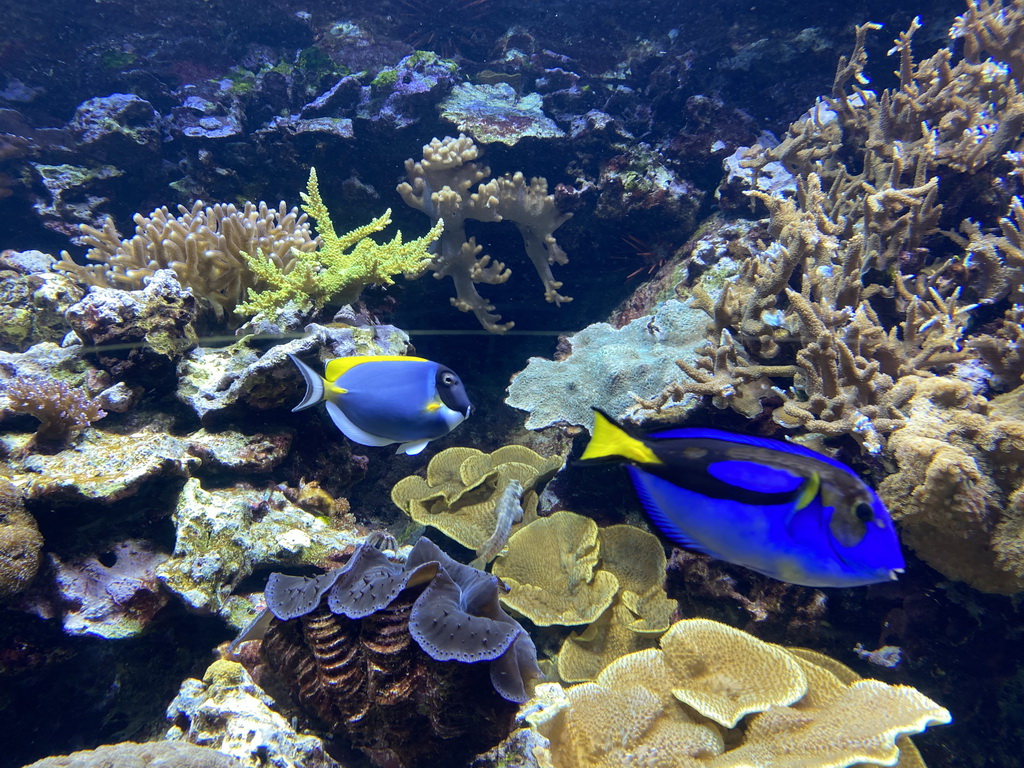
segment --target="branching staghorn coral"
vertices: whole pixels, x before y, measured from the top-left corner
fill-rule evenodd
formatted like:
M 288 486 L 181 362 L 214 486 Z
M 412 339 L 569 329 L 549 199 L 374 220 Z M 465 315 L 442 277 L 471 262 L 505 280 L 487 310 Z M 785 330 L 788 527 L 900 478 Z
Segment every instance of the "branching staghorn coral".
M 149 217 L 135 214 L 136 233 L 131 239 L 123 239 L 110 218 L 101 230 L 82 224 L 85 243 L 91 247 L 85 258 L 97 263 L 87 266 L 78 265 L 66 251 L 56 267 L 73 275 L 84 284 L 134 290 L 144 288 L 145 279 L 161 269 L 173 269 L 182 285 L 192 289 L 221 320 L 229 316 L 257 283 L 257 275 L 250 269 L 243 253 L 261 253 L 283 272 L 288 273 L 296 262 L 297 254 L 315 250 L 318 244 L 311 234 L 306 216 L 294 208 L 288 210 L 284 201 L 275 209 L 262 202 L 257 205 L 248 201 L 240 210 L 233 204 L 206 205 L 197 200 L 191 209 L 178 205 L 179 216 L 173 216 L 166 206 L 153 211 Z
M 463 312 L 472 312 L 486 330 L 498 333 L 505 332 L 513 326 L 512 322 L 502 323 L 494 308 L 475 288 L 477 283 L 500 284 L 509 279 L 511 272 L 503 263 L 492 261 L 473 237 L 466 238 L 465 221 L 471 219 L 484 222 L 511 221 L 518 227 L 528 255 L 543 284 L 546 301 L 559 305 L 572 299 L 557 293 L 563 285 L 552 274 L 550 265 L 567 263 L 567 256 L 555 239 L 552 233 L 572 215 L 559 212 L 543 178 L 533 178 L 528 184 L 521 172 L 486 181 L 491 169 L 478 162 L 481 152 L 471 138 L 461 134 L 458 138 L 434 139 L 423 147 L 423 160 L 408 159 L 405 164 L 408 180 L 396 188 L 408 205 L 428 215 L 434 223 L 444 221 L 444 228 L 431 267 L 436 278 L 451 277 L 457 290 L 451 304 Z
M 950 48 L 915 64 L 910 48 L 917 21 L 895 41 L 902 87 L 877 93 L 867 89 L 865 39 L 876 24 L 858 27 L 853 54 L 840 62 L 832 95 L 791 126 L 788 136 L 774 149 L 753 146 L 742 163 L 756 171 L 770 162 L 782 162 L 797 178 L 797 196 L 791 199 L 754 190 L 748 194 L 768 207 L 772 242 L 748 257 L 737 278 L 714 301 L 698 285 L 692 301 L 710 316 L 709 341 L 696 364 L 679 363 L 687 379 L 672 384 L 657 398 L 639 403 L 638 410 L 663 409 L 691 394 L 711 395 L 715 404 L 755 416 L 766 378 L 791 382 L 772 391 L 783 403 L 771 413 L 780 425 L 828 436 L 851 434 L 871 453 L 885 449 L 885 436 L 905 423 L 901 410 L 914 390 L 900 384 L 901 377 L 945 374 L 953 364 L 980 356 L 1015 371 L 1009 320 L 998 336 L 967 336 L 976 302 L 1019 301 L 1023 212 L 1018 196 L 1005 196 L 1007 211 L 995 235 L 984 224 L 964 219 L 960 235 L 942 230 L 960 219 L 948 202 L 939 203 L 939 182 L 953 184 L 968 174 L 998 174 L 1006 169 L 1004 155 L 1020 146 L 1024 129 L 1024 99 L 1007 65 L 981 56 L 986 44 L 976 39 L 975 52 L 954 63 Z M 997 24 L 1008 40 L 1016 33 L 1005 24 L 1021 24 L 1024 14 L 1003 12 L 998 4 L 972 4 L 970 27 Z M 1020 313 L 1011 305 L 1006 318 Z M 957 244 L 969 255 L 955 253 Z
M 366 225 L 339 236 L 336 232 L 320 195 L 316 170 L 312 167 L 303 201 L 303 211 L 315 220 L 321 245 L 314 251 L 293 251 L 293 259 L 286 265 L 259 250 L 241 254 L 251 271 L 267 289 L 248 288 L 247 299 L 236 307 L 235 313 L 252 316 L 262 312 L 271 317 L 291 303 L 305 311 L 318 310 L 328 303 L 343 304 L 354 301 L 365 286 L 371 284 L 386 286 L 393 284 L 393 276 L 403 273 L 411 277 L 418 276 L 432 259 L 426 248 L 441 236 L 444 221 L 437 221 L 425 236 L 404 244 L 400 230 L 390 242 L 378 244 L 368 236 L 382 230 L 390 224 L 391 210 Z

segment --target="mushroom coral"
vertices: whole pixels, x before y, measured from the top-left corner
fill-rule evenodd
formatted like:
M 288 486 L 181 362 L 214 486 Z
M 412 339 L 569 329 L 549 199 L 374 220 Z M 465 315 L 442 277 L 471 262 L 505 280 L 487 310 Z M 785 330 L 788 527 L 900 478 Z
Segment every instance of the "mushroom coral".
M 509 531 L 521 527 L 500 519 L 501 499 L 511 483 L 516 481 L 522 488 L 521 505 L 525 524 L 537 518 L 538 494 L 561 466 L 562 460 L 556 457 L 546 458 L 521 445 L 508 445 L 488 454 L 473 448 L 455 447 L 440 452 L 429 461 L 425 479 L 414 475 L 402 479 L 393 487 L 391 497 L 395 504 L 420 524 L 434 527 L 463 546 L 478 550 L 490 541 L 497 530 L 507 522 Z M 512 509 L 505 505 L 506 512 L 511 513 Z M 497 547 L 497 541 L 487 548 Z
M 919 757 L 905 736 L 951 720 L 948 711 L 909 686 L 891 686 L 876 680 L 843 680 L 829 669 L 831 660 L 819 665 L 813 652 L 791 651 L 765 643 L 726 625 L 703 619 L 677 621 L 664 636 L 660 647 L 623 656 L 604 669 L 595 681 L 566 689 L 567 705 L 529 715 L 528 720 L 550 745 L 535 751 L 539 764 L 559 768 L 611 768 L 642 766 L 694 768 L 842 768 L 858 764 L 894 765 L 906 749 L 908 765 L 921 765 Z

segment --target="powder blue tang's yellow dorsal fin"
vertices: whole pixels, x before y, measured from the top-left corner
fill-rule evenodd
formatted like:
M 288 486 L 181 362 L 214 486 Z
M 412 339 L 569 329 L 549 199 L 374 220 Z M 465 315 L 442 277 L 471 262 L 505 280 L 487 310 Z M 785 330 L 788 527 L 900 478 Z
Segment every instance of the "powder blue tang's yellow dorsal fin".
M 327 363 L 325 371 L 325 379 L 329 382 L 335 381 L 354 367 L 363 363 L 391 361 L 393 362 L 402 361 L 429 362 L 422 358 L 406 356 L 386 355 L 373 355 L 371 356 L 352 356 L 333 359 Z

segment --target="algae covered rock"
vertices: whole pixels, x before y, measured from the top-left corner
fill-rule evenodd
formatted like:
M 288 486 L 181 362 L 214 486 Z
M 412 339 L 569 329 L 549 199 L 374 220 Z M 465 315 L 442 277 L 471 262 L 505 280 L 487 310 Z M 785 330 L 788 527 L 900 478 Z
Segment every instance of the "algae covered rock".
M 294 505 L 278 490 L 259 490 L 243 484 L 208 490 L 204 489 L 195 477 L 185 483 L 173 515 L 177 536 L 173 556 L 156 570 L 159 578 L 191 608 L 218 614 L 236 628 L 244 627 L 254 617 L 255 609 L 247 598 L 231 594 L 233 589 L 256 568 L 310 565 L 324 561 L 330 555 L 358 543 L 362 538 L 355 528 L 340 529 Z
M 233 757 L 212 749 L 191 744 L 168 742 L 156 742 L 140 743 L 125 742 L 116 744 L 101 746 L 93 750 L 84 750 L 65 755 L 48 757 L 32 763 L 24 768 L 241 768 L 246 764 Z
M 24 508 L 21 494 L 8 479 L 0 477 L 0 601 L 21 592 L 32 582 L 38 571 L 43 540 L 33 517 Z
M 5 251 L 0 256 L 0 348 L 12 351 L 21 351 L 38 342 L 59 342 L 69 330 L 63 315 L 70 306 L 81 300 L 85 292 L 68 277 L 48 270 L 55 260 L 52 256 L 36 251 L 21 252 Z
M 172 725 L 165 737 L 170 741 L 213 746 L 218 752 L 237 759 L 239 765 L 251 767 L 270 765 L 280 768 L 338 768 L 338 764 L 326 752 L 320 739 L 311 735 L 300 735 L 282 716 L 272 709 L 274 702 L 254 681 L 242 664 L 219 659 L 208 668 L 202 680 L 188 679 L 184 681 L 177 696 L 168 707 L 167 716 Z
M 74 559 L 62 559 L 51 553 L 49 557 L 54 574 L 64 631 L 72 635 L 89 635 L 111 639 L 122 639 L 140 634 L 168 601 L 169 596 L 155 575 L 155 568 L 167 559 L 167 553 L 157 551 L 146 541 L 128 540 L 114 545 L 101 555 Z
M 369 327 L 339 327 L 310 324 L 304 329 L 307 335 L 261 352 L 247 337 L 227 348 L 197 348 L 184 357 L 178 368 L 177 398 L 192 410 L 205 426 L 224 419 L 242 406 L 258 410 L 280 407 L 292 399 L 297 403 L 301 398 L 301 376 L 288 358 L 289 354 L 305 358 L 318 353 L 323 360 L 356 355 L 401 355 L 407 352 L 409 341 L 407 335 L 396 327 L 384 325 Z
M 105 348 L 97 350 L 98 363 L 116 378 L 145 376 L 154 382 L 167 374 L 167 364 L 175 360 L 198 343 L 194 325 L 198 315 L 197 302 L 191 290 L 182 287 L 173 270 L 155 271 L 141 291 L 127 291 L 111 288 L 93 287 L 83 300 L 70 307 L 66 314 L 67 321 L 84 343 Z

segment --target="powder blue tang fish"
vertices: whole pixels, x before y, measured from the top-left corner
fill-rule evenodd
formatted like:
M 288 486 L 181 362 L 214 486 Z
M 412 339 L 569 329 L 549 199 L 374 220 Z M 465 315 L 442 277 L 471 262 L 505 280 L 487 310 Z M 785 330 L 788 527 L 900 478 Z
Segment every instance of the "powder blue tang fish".
M 289 355 L 304 377 L 308 389 L 303 399 L 292 411 L 298 411 L 325 401 L 327 411 L 336 426 L 352 441 L 367 446 L 380 446 L 399 443 L 397 453 L 417 454 L 432 440 L 446 435 L 469 415 L 472 407 L 461 380 L 450 368 L 421 358 L 398 356 L 356 356 L 337 358 L 328 362 L 323 377 L 293 355 Z
M 669 538 L 682 545 L 786 582 L 815 587 L 850 587 L 895 579 L 905 566 L 892 518 L 877 495 L 849 467 L 800 445 L 702 428 L 672 429 L 637 438 L 629 434 L 604 413 L 596 412 L 593 436 L 581 459 L 624 461 L 641 502 L 657 527 Z

